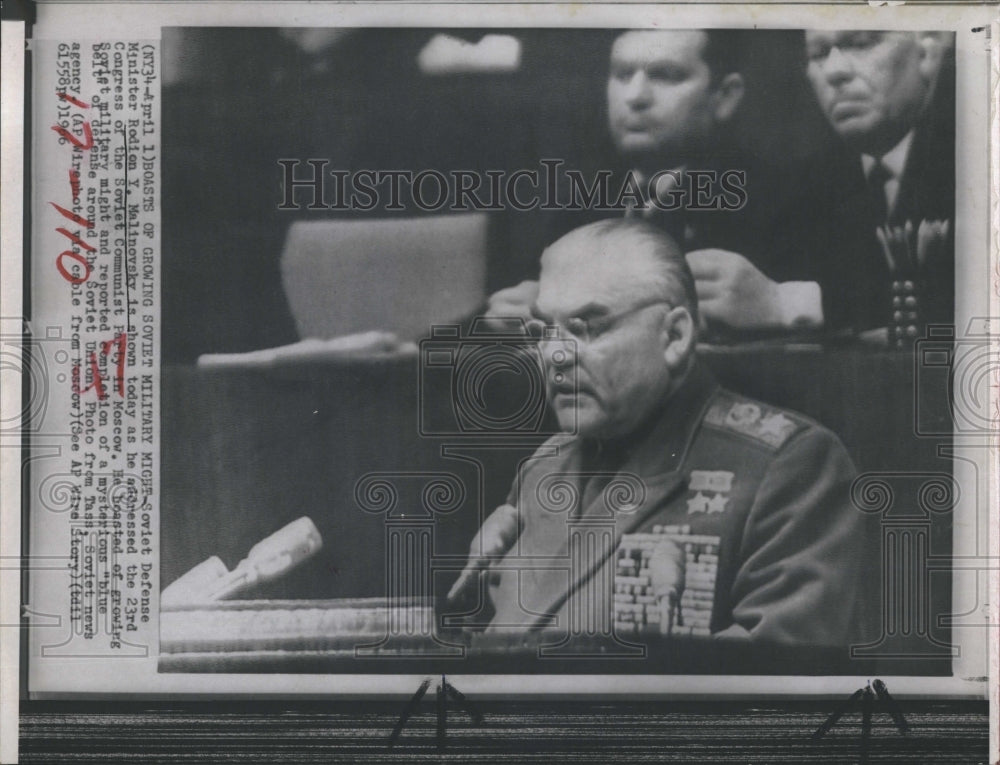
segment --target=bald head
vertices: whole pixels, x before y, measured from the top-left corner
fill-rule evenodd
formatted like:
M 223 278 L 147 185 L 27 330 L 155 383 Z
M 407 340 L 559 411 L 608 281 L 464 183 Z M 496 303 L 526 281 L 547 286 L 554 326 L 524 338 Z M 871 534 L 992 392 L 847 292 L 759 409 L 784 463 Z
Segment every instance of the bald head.
M 685 377 L 693 359 L 697 321 L 694 282 L 679 246 L 658 228 L 643 222 L 615 218 L 576 229 L 552 244 L 543 255 L 538 294 L 533 312 L 549 329 L 539 333 L 550 402 L 564 429 L 592 438 L 616 438 L 630 434 L 669 398 Z
M 641 300 L 656 297 L 661 298 L 673 305 L 685 307 L 697 322 L 697 299 L 694 279 L 683 252 L 677 242 L 660 228 L 642 220 L 615 218 L 596 222 L 573 230 L 548 247 L 542 255 L 542 268 L 558 260 L 569 262 L 569 270 L 574 271 L 574 282 L 583 282 L 582 286 L 599 284 L 626 299 Z

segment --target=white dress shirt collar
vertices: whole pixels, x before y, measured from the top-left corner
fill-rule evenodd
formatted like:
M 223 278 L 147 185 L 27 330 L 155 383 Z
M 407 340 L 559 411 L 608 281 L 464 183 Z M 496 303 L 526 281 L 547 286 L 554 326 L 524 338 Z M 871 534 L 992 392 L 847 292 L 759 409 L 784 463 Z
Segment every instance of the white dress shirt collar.
M 889 176 L 885 183 L 885 190 L 888 209 L 892 210 L 898 196 L 901 181 L 914 135 L 914 131 L 910 130 L 899 143 L 881 157 L 881 163 L 887 172 Z M 861 158 L 864 174 L 867 179 L 880 159 L 870 155 L 862 154 Z

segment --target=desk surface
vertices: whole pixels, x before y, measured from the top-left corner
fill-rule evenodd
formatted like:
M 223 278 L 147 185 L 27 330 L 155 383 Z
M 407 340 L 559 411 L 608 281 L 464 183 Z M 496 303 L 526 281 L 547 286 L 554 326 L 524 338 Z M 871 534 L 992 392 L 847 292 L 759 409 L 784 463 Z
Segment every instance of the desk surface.
M 879 658 L 851 658 L 847 648 L 775 645 L 662 634 L 652 630 L 630 636 L 571 634 L 565 629 L 500 635 L 443 628 L 431 604 L 396 604 L 384 598 L 357 600 L 229 601 L 161 611 L 159 670 L 165 672 L 343 673 L 566 674 L 802 675 L 872 675 L 879 671 Z M 939 662 L 893 661 L 893 674 L 949 675 L 951 663 L 944 658 Z

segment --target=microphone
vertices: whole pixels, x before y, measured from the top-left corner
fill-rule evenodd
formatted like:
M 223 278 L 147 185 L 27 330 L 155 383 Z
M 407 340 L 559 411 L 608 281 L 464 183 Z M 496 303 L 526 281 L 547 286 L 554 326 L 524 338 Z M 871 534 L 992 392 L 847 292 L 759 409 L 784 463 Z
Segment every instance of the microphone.
M 478 580 L 479 573 L 489 568 L 491 560 L 504 556 L 514 545 L 521 531 L 521 521 L 517 508 L 511 505 L 503 504 L 488 517 L 470 545 L 470 555 L 466 565 L 446 596 L 446 603 L 456 604 Z
M 309 517 L 302 517 L 288 524 L 252 547 L 247 556 L 230 572 L 216 555 L 199 564 L 176 580 L 161 592 L 161 606 L 174 607 L 205 603 L 231 598 L 257 584 L 277 579 L 315 554 L 322 546 L 321 535 Z

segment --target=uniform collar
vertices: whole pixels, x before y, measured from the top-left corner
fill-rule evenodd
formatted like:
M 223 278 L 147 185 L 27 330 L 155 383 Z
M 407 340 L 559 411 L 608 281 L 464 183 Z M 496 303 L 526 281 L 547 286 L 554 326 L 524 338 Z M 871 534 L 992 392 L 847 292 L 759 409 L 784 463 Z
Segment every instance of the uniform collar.
M 719 385 L 709 370 L 696 361 L 678 389 L 664 401 L 662 405 L 646 419 L 640 429 L 625 437 L 606 441 L 586 440 L 581 444 L 584 462 L 589 468 L 606 471 L 631 472 L 644 477 L 650 477 L 678 470 L 682 465 L 694 435 L 702 420 L 702 414 Z

